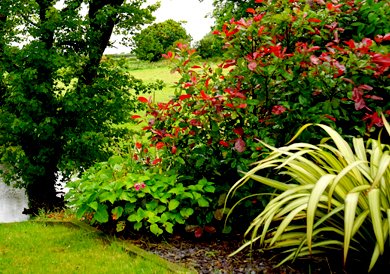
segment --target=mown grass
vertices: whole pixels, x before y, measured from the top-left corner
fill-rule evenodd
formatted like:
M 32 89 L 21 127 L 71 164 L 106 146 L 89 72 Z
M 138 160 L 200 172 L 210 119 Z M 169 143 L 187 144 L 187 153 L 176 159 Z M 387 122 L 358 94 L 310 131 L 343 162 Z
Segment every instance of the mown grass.
M 130 253 L 126 253 L 119 242 L 109 242 L 99 237 L 93 232 L 78 228 L 74 226 L 66 226 L 62 224 L 55 224 L 29 221 L 20 223 L 0 224 L 0 273 L 111 273 L 172 273 L 172 270 L 162 267 L 161 264 L 154 262 L 153 259 L 147 260 L 143 257 Z

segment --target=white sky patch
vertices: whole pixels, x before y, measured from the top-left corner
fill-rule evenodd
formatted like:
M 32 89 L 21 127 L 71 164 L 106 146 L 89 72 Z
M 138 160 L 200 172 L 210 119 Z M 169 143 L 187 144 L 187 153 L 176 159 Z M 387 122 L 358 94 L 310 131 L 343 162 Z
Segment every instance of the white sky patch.
M 206 34 L 210 32 L 215 20 L 211 18 L 206 18 L 206 16 L 211 14 L 213 10 L 212 0 L 204 0 L 203 2 L 199 2 L 199 0 L 148 0 L 146 4 L 153 4 L 157 2 L 161 3 L 160 8 L 152 14 L 156 17 L 155 23 L 157 23 L 172 19 L 178 22 L 183 21 L 185 22 L 183 26 L 193 39 L 194 42 L 201 40 Z M 107 48 L 105 53 L 109 54 L 118 53 L 126 53 L 131 52 L 129 48 L 114 43 L 115 48 Z M 112 40 L 116 40 L 114 36 Z

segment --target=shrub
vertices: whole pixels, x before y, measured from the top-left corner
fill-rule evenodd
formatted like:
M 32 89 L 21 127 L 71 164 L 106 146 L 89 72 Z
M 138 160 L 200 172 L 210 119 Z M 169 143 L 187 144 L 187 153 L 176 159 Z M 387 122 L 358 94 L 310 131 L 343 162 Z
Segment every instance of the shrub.
M 221 57 L 222 57 L 223 53 L 222 47 L 223 45 L 221 40 L 211 33 L 205 35 L 200 41 L 199 40 L 195 46 L 197 52 L 201 58 L 206 59 Z
M 332 252 L 343 249 L 343 261 L 345 267 L 348 259 L 359 259 L 371 272 L 381 255 L 388 255 L 390 227 L 390 146 L 377 140 L 369 139 L 365 144 L 362 138 L 353 138 L 353 148 L 335 131 L 326 125 L 317 125 L 329 134 L 330 139 L 316 146 L 306 143 L 295 143 L 284 147 L 276 148 L 263 143 L 272 151 L 268 157 L 256 163 L 255 167 L 250 171 L 231 188 L 230 195 L 249 180 L 253 180 L 276 189 L 278 192 L 265 208 L 251 223 L 246 233 L 251 238 L 236 253 L 246 247 L 258 242 L 262 249 L 276 249 L 285 257 L 280 264 L 290 260 L 311 255 Z M 264 177 L 261 172 L 266 169 L 272 169 L 275 174 L 279 174 L 284 180 Z M 388 134 L 390 134 L 390 125 L 385 121 Z M 298 133 L 299 134 L 311 124 L 303 127 Z
M 214 192 L 215 188 L 212 183 L 204 179 L 184 185 L 183 180 L 172 171 L 168 171 L 163 174 L 159 172 L 158 168 L 147 168 L 139 163 L 144 160 L 149 161 L 148 158 L 136 160 L 132 157 L 113 156 L 106 162 L 101 162 L 84 172 L 81 179 L 67 184 L 70 189 L 66 196 L 69 205 L 75 209 L 77 218 L 85 218 L 92 224 L 100 224 L 112 226 L 116 226 L 116 231 L 121 231 L 131 225 L 130 229 L 138 230 L 143 229 L 151 232 L 156 235 L 160 235 L 164 233 L 173 233 L 174 229 L 181 225 L 194 223 L 204 223 L 202 211 L 210 206 L 210 200 L 209 195 Z M 158 161 L 154 160 L 152 164 L 157 165 Z M 202 232 L 198 229 L 199 236 Z
M 171 19 L 160 23 L 155 23 L 144 29 L 138 34 L 134 36 L 135 47 L 134 52 L 138 59 L 148 61 L 157 61 L 161 59 L 162 54 L 169 50 L 178 41 L 189 41 L 191 37 L 187 33 L 180 22 L 177 22 Z

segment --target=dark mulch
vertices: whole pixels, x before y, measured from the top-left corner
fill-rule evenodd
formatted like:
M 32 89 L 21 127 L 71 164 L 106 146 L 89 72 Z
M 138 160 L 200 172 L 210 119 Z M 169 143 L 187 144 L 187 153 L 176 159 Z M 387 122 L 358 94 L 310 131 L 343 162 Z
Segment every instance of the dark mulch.
M 160 256 L 172 262 L 181 264 L 188 267 L 194 268 L 200 273 L 337 273 L 331 267 L 326 258 L 317 258 L 311 261 L 307 260 L 293 265 L 292 264 L 286 265 L 276 268 L 277 262 L 271 259 L 270 254 L 261 254 L 255 251 L 250 257 L 247 250 L 229 258 L 229 254 L 236 250 L 241 244 L 240 237 L 227 239 L 212 238 L 206 239 L 192 239 L 181 236 L 175 236 L 161 240 L 146 236 L 133 234 L 134 235 L 126 235 L 125 239 L 150 252 Z

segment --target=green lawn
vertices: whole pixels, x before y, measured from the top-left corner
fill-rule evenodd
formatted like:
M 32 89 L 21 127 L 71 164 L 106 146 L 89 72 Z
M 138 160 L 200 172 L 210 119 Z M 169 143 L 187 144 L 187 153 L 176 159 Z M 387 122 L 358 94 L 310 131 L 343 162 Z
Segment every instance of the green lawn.
M 81 229 L 71 223 L 63 224 L 30 221 L 20 223 L 0 224 L 0 273 L 117 273 L 186 273 L 180 266 L 176 272 L 173 265 L 152 254 L 144 252 L 134 252 L 131 246 L 119 241 L 109 241 L 98 236 L 95 231 L 91 230 Z

